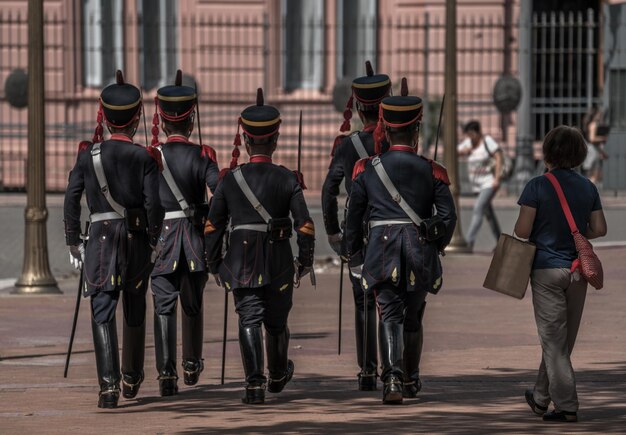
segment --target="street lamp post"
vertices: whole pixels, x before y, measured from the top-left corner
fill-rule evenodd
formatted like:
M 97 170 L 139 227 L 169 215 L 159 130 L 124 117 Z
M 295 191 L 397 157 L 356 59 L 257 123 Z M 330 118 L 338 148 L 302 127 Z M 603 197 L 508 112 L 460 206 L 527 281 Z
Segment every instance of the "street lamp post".
M 459 187 L 457 146 L 457 92 L 456 35 L 456 0 L 446 0 L 446 23 L 445 46 L 445 76 L 444 80 L 445 91 L 444 114 L 444 164 L 447 169 L 451 183 L 450 187 L 454 200 L 458 218 L 454 234 L 447 251 L 460 253 L 469 251 L 469 247 L 462 234 L 459 203 Z
M 15 284 L 14 294 L 32 294 L 61 293 L 50 270 L 48 258 L 46 223 L 48 216 L 45 200 L 45 127 L 44 104 L 43 7 L 43 0 L 28 0 L 28 148 L 26 182 L 27 198 L 27 203 L 25 211 L 25 229 L 24 260 L 22 274 Z

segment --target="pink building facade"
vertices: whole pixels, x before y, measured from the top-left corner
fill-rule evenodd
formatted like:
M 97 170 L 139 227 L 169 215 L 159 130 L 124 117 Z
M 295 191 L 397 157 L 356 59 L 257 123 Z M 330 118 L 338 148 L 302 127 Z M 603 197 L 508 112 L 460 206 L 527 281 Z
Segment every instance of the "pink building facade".
M 142 86 L 149 133 L 156 88 L 171 81 L 179 67 L 199 88 L 203 141 L 217 149 L 220 166 L 227 165 L 239 110 L 253 102 L 257 86 L 265 89 L 266 101 L 279 107 L 283 115 L 278 161 L 292 168 L 296 165 L 297 118 L 300 110 L 304 112 L 303 169 L 312 191 L 321 187 L 332 143 L 341 122 L 340 105 L 346 99 L 337 83 L 364 73 L 363 60 L 371 59 L 377 71 L 389 74 L 395 84 L 407 76 L 411 92 L 424 97 L 427 108 L 423 142 L 433 142 L 439 103 L 443 94 L 445 0 L 259 0 L 237 1 L 184 0 L 46 0 L 45 48 L 47 178 L 48 190 L 63 191 L 73 162 L 78 141 L 92 137 L 100 89 L 112 81 L 116 68 L 122 69 L 128 82 Z M 474 117 L 481 120 L 485 129 L 512 152 L 515 142 L 515 115 L 501 115 L 492 102 L 493 85 L 502 74 L 517 75 L 519 0 L 458 0 L 458 81 L 459 125 Z M 14 69 L 27 69 L 27 1 L 0 0 L 0 129 L 0 189 L 24 188 L 26 148 L 26 109 L 13 108 L 8 102 L 5 82 Z M 599 11 L 600 1 L 586 1 L 582 8 L 589 4 Z M 142 127 L 135 140 L 145 143 Z

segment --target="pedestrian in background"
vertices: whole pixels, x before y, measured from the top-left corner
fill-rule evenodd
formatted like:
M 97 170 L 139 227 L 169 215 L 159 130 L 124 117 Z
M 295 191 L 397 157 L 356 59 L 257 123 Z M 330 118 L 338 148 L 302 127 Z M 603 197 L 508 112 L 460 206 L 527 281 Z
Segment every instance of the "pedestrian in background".
M 491 136 L 482 134 L 480 122 L 472 119 L 464 126 L 463 131 L 467 138 L 457 146 L 458 155 L 468 157 L 468 170 L 473 193 L 478 195 L 473 210 L 467 237 L 468 246 L 473 249 L 476 238 L 482 224 L 483 215 L 487 220 L 497 241 L 501 232 L 498 221 L 492 206 L 492 201 L 501 184 L 501 168 L 503 163 L 502 150 Z
M 572 264 L 577 258 L 575 243 L 554 187 L 546 176 L 540 176 L 531 180 L 526 186 L 518 202 L 521 207 L 515 230 L 517 236 L 530 239 L 537 247 L 531 275 L 531 283 L 536 323 L 542 347 L 542 359 L 534 390 L 526 390 L 526 399 L 533 412 L 543 416 L 544 421 L 576 422 L 579 404 L 576 389 L 574 373 L 570 359 L 579 327 L 586 295 L 587 283 L 580 275 L 577 269 L 572 271 Z M 543 150 L 545 166 L 561 186 L 577 226 L 588 240 L 604 236 L 608 231 L 598 192 L 594 184 L 574 171 L 585 159 L 587 147 L 582 134 L 578 129 L 566 126 L 559 126 L 550 131 L 544 139 Z M 554 411 L 547 413 L 549 403 L 554 402 Z
M 593 107 L 583 118 L 583 132 L 588 145 L 586 157 L 582 164 L 583 174 L 591 181 L 596 184 L 602 180 L 602 161 L 608 157 L 603 148 L 606 138 L 608 132 L 606 126 L 602 125 L 603 117 L 603 112 L 597 107 Z

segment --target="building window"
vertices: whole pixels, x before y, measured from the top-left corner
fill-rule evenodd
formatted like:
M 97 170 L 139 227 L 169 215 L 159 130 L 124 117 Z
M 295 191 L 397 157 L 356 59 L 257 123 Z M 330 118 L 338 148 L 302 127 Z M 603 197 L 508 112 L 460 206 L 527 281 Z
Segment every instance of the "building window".
M 137 9 L 139 24 L 139 42 L 140 50 L 139 61 L 142 86 L 146 89 L 152 89 L 173 81 L 173 78 L 178 67 L 177 46 L 177 0 L 138 0 Z
M 337 78 L 341 79 L 345 77 L 353 78 L 365 75 L 364 62 L 369 59 L 375 67 L 376 63 L 376 41 L 377 25 L 376 21 L 377 5 L 377 0 L 337 0 L 337 57 L 336 61 L 337 69 Z
M 324 48 L 324 0 L 282 0 L 283 44 L 285 52 L 283 63 L 284 88 L 288 91 L 298 89 L 321 89 L 323 85 Z
M 123 69 L 123 40 L 124 30 L 122 18 L 123 8 L 122 0 L 83 0 L 82 6 L 83 20 L 83 58 L 84 86 L 101 87 L 113 81 L 116 69 Z

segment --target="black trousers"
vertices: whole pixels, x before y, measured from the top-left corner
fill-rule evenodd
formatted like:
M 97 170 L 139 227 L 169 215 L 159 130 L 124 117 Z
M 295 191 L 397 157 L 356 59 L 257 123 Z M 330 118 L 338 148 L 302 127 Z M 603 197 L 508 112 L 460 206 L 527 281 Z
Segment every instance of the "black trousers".
M 207 281 L 208 275 L 205 271 L 196 272 L 192 272 L 188 269 L 187 262 L 180 260 L 180 266 L 171 274 L 153 276 L 151 286 L 154 298 L 155 308 L 156 315 L 172 315 L 175 311 L 179 296 L 182 308 L 187 316 L 193 317 L 200 313 L 202 309 L 203 295 L 204 288 Z
M 363 312 L 364 310 L 364 291 L 361 285 L 361 281 L 349 273 L 350 280 L 352 285 L 353 296 L 356 310 Z M 376 304 L 375 298 L 370 295 L 368 298 L 368 309 L 374 308 Z
M 376 299 L 379 311 L 380 321 L 387 323 L 396 323 L 403 324 L 404 331 L 415 332 L 421 328 L 421 319 L 420 312 L 425 302 L 427 292 L 422 290 L 418 291 L 406 291 L 406 288 L 401 285 L 397 287 L 391 284 L 383 283 L 375 289 Z
M 115 314 L 120 294 L 122 293 L 124 316 L 129 327 L 136 327 L 140 326 L 144 323 L 146 308 L 146 300 L 147 282 L 143 287 L 142 291 L 138 292 L 123 291 L 99 292 L 91 297 L 91 305 L 93 318 L 98 325 L 106 323 L 112 320 Z
M 284 280 L 278 284 L 273 283 L 259 288 L 237 288 L 233 290 L 236 311 L 239 316 L 239 328 L 260 327 L 262 323 L 269 333 L 275 335 L 279 334 L 286 328 L 289 313 L 292 307 L 293 291 L 293 284 L 291 283 L 284 288 Z

